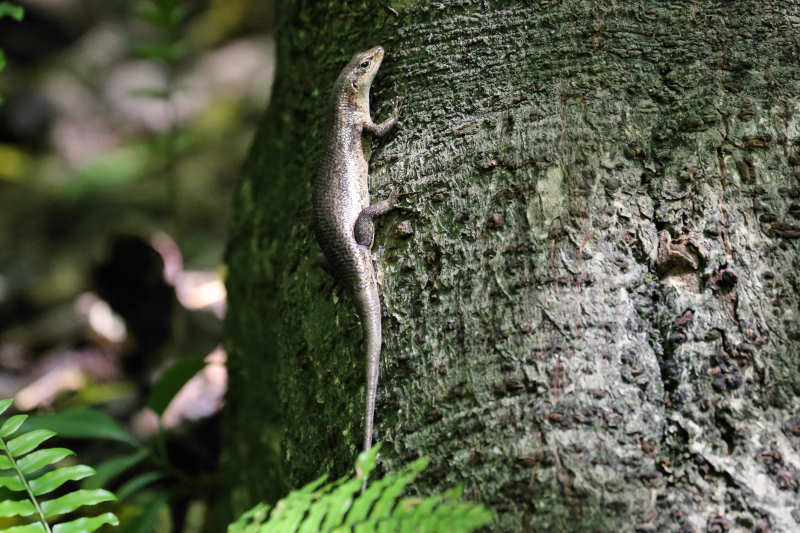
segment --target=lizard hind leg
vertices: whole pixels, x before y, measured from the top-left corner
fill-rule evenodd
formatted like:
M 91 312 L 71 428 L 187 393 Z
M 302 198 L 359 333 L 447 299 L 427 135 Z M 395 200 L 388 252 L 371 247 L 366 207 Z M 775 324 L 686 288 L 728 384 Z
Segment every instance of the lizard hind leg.
M 398 122 L 396 117 L 393 117 L 386 120 L 379 124 L 375 124 L 370 120 L 364 124 L 364 130 L 371 133 L 377 137 L 382 137 L 393 129 Z
M 354 228 L 354 235 L 356 242 L 361 245 L 371 248 L 374 238 L 374 218 L 386 214 L 395 207 L 396 197 L 393 193 L 388 199 L 378 202 L 363 209 L 358 216 Z

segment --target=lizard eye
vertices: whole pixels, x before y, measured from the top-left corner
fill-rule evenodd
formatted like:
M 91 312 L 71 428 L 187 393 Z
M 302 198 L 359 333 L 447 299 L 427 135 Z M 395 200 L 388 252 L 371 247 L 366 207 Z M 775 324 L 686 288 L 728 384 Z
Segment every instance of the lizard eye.
M 369 66 L 370 62 L 368 61 L 364 61 L 364 62 L 360 64 L 360 67 L 365 69 Z

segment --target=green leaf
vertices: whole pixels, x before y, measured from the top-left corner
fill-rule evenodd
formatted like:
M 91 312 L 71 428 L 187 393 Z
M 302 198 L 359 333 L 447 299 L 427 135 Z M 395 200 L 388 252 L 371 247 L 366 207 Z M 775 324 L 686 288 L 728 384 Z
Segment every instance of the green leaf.
M 12 457 L 16 457 L 23 455 L 33 450 L 46 440 L 56 435 L 53 431 L 42 429 L 31 431 L 15 438 L 7 443 L 7 448 Z
M 60 437 L 107 440 L 113 440 L 127 443 L 138 448 L 140 444 L 115 421 L 105 413 L 95 410 L 82 408 L 65 411 L 61 413 L 33 416 L 23 425 L 24 429 L 42 428 L 56 432 Z
M 53 500 L 41 502 L 41 508 L 46 518 L 50 518 L 63 514 L 71 512 L 82 506 L 96 505 L 96 504 L 108 501 L 115 501 L 116 497 L 111 492 L 101 489 L 94 490 L 78 490 Z
M 324 499 L 312 506 L 309 510 L 308 516 L 306 518 L 297 533 L 315 533 L 319 531 L 321 523 L 327 513 L 328 507 L 325 500 Z M 312 487 L 323 482 L 327 476 L 322 476 L 307 486 L 308 487 Z M 335 483 L 331 486 L 330 484 L 331 489 L 341 485 L 341 483 Z
M 166 409 L 170 402 L 182 387 L 198 372 L 205 367 L 205 362 L 203 357 L 185 357 L 180 359 L 166 370 L 162 374 L 152 387 L 148 398 L 147 405 L 157 413 L 160 417 Z
M 45 533 L 45 529 L 40 522 L 33 523 L 4 529 L 3 528 L 2 533 Z
M 68 481 L 78 481 L 94 474 L 94 469 L 85 465 L 74 465 L 57 469 L 46 473 L 39 477 L 29 482 L 34 495 L 38 496 L 52 491 L 59 487 Z
M 62 460 L 66 457 L 75 454 L 71 450 L 64 448 L 48 448 L 46 449 L 38 450 L 31 453 L 20 459 L 17 463 L 21 470 L 26 474 L 33 472 Z
M 444 495 L 439 494 L 434 497 L 430 497 L 422 501 L 418 498 L 406 498 L 399 501 L 397 505 L 397 511 L 394 515 L 402 519 L 402 533 L 415 533 L 421 529 L 420 518 L 429 517 L 433 514 L 435 507 L 443 500 Z
M 6 399 L 0 400 L 0 414 L 2 414 L 11 406 L 13 402 L 13 398 L 8 398 Z M 0 68 L 2 68 L 2 62 L 0 59 Z M 0 58 L 2 58 L 2 53 L 0 50 Z
M 233 523 L 228 526 L 227 533 L 258 533 L 258 528 L 266 519 L 271 509 L 270 506 L 262 502 L 244 513 Z
M 104 462 L 97 466 L 95 475 L 85 480 L 82 485 L 82 488 L 89 489 L 101 488 L 119 475 L 140 462 L 150 454 L 147 449 L 143 448 L 132 454 L 119 457 L 115 457 Z
M 267 533 L 289 531 L 304 533 L 352 532 L 357 533 L 417 533 L 447 531 L 469 532 L 492 521 L 492 513 L 483 506 L 460 501 L 461 489 L 457 487 L 426 498 L 397 498 L 426 466 L 428 461 L 424 458 L 407 465 L 398 472 L 388 474 L 381 479 L 374 481 L 359 495 L 362 481 L 375 467 L 377 449 L 360 454 L 357 463 L 358 476 L 341 478 L 320 487 L 325 478 L 320 478 L 280 500 L 273 508 L 261 504 L 247 512 L 228 528 L 228 533 Z
M 142 488 L 162 478 L 162 474 L 158 472 L 146 472 L 131 479 L 121 486 L 117 491 L 118 497 L 120 501 L 123 501 Z
M 48 471 L 44 469 L 74 453 L 65 448 L 51 448 L 35 450 L 40 444 L 55 435 L 54 431 L 40 427 L 30 428 L 36 425 L 36 420 L 26 420 L 27 415 L 15 415 L 0 423 L 0 468 L 13 471 L 12 475 L 0 476 L 0 488 L 5 495 L 9 491 L 26 491 L 29 500 L 17 501 L 10 499 L 0 502 L 0 516 L 5 517 L 40 515 L 41 523 L 34 523 L 3 529 L 3 533 L 37 533 L 50 530 L 44 519 L 72 512 L 84 505 L 91 505 L 116 499 L 112 493 L 101 489 L 91 490 L 78 490 L 49 501 L 41 501 L 36 497 L 50 493 L 70 481 L 78 481 L 94 474 L 94 469 L 85 465 L 72 465 Z M 108 524 L 119 524 L 112 512 L 95 517 L 84 517 L 55 526 L 51 531 L 60 533 L 88 533 Z M 0 413 L 9 408 L 11 399 L 0 400 Z M 14 434 L 21 428 L 26 428 L 26 432 L 5 443 L 5 438 Z M 26 474 L 41 473 L 37 478 L 22 477 Z M 55 415 L 39 418 L 53 421 Z
M 0 428 L 0 437 L 5 438 L 10 436 L 18 430 L 19 428 L 28 417 L 28 415 L 21 414 L 13 416 L 4 422 Z
M 24 485 L 16 474 L 0 476 L 0 487 L 4 487 L 12 491 L 20 491 L 24 490 Z
M 391 513 L 396 501 L 405 489 L 405 487 L 413 481 L 419 472 L 420 472 L 426 467 L 428 462 L 426 458 L 421 458 L 410 465 L 406 467 L 407 473 L 397 476 L 392 485 L 388 486 L 376 504 L 370 515 L 376 518 L 383 518 L 389 516 Z
M 27 516 L 31 515 L 36 511 L 30 501 L 21 501 L 19 502 L 11 500 L 6 500 L 1 502 L 0 503 L 0 517 Z
M 7 17 L 12 18 L 17 21 L 21 21 L 24 16 L 24 9 L 21 7 L 16 5 L 9 2 L 0 2 L 0 18 Z
M 326 517 L 321 528 L 322 531 L 328 531 L 340 524 L 350 507 L 354 495 L 360 490 L 362 483 L 357 477 L 341 485 L 330 493 L 327 503 Z
M 376 464 L 376 460 L 381 448 L 381 444 L 379 443 L 367 451 L 362 451 L 358 456 L 356 462 L 356 472 L 361 474 L 359 474 L 358 478 L 363 480 L 368 479 L 369 475 L 375 468 Z
M 357 459 L 356 466 L 356 470 L 360 474 L 355 478 L 340 485 L 329 493 L 328 504 L 329 508 L 326 511 L 326 516 L 321 529 L 323 531 L 328 531 L 341 524 L 346 514 L 350 508 L 350 503 L 356 493 L 360 490 L 364 479 L 368 479 L 370 473 L 375 467 L 377 456 L 380 450 L 380 443 L 366 452 L 361 452 Z M 325 504 L 324 500 L 320 503 Z
M 369 516 L 373 518 L 380 518 L 388 514 L 385 510 L 381 512 L 381 505 L 386 506 L 386 500 L 390 503 L 389 512 L 393 509 L 396 500 L 406 487 L 416 476 L 418 472 L 414 471 L 401 476 L 395 475 L 389 475 L 372 483 L 353 504 L 343 525 L 350 526 L 364 520 Z M 375 510 L 370 514 L 374 504 Z
M 394 514 L 398 517 L 403 519 L 404 531 L 415 532 L 420 530 L 427 524 L 434 523 L 436 514 L 441 508 L 448 512 L 446 500 L 450 498 L 458 498 L 460 494 L 458 490 L 454 492 L 449 491 L 421 500 L 418 498 L 408 498 L 400 500 L 397 506 L 397 510 Z
M 270 526 L 275 532 L 286 531 L 296 531 L 309 507 L 317 498 L 313 491 L 325 480 L 324 476 L 312 482 L 300 489 L 291 492 L 288 496 L 277 503 L 270 521 Z M 356 479 L 354 483 L 359 483 Z M 354 490 L 358 490 L 357 486 Z
M 106 524 L 115 526 L 119 525 L 119 520 L 113 513 L 108 512 L 98 516 L 90 518 L 79 518 L 71 521 L 58 524 L 52 528 L 53 533 L 89 533 L 96 530 Z

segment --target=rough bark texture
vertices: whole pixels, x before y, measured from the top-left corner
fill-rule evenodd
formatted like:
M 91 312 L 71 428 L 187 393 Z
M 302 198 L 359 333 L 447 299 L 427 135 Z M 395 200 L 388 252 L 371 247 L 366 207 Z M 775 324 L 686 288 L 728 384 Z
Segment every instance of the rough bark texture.
M 227 460 L 237 482 L 234 499 L 243 506 L 324 473 L 341 474 L 351 465 L 361 441 L 364 379 L 360 348 L 361 331 L 350 295 L 337 293 L 309 229 L 311 185 L 320 160 L 329 90 L 351 53 L 381 43 L 388 53 L 372 91 L 372 118 L 382 121 L 399 105 L 402 122 L 394 135 L 376 142 L 369 157 L 373 197 L 383 198 L 392 187 L 420 193 L 404 201 L 415 210 L 389 216 L 378 230 L 373 255 L 384 301 L 384 347 L 376 431 L 387 470 L 422 454 L 433 459 L 420 491 L 463 483 L 468 497 L 486 502 L 497 511 L 497 531 L 796 531 L 800 526 L 800 185 L 800 14 L 796 0 L 686 1 L 642 0 L 572 0 L 521 2 L 451 0 L 434 3 L 405 1 L 381 2 L 280 2 L 277 76 L 272 101 L 241 181 L 228 259 L 230 306 L 227 328 L 231 375 L 228 409 Z

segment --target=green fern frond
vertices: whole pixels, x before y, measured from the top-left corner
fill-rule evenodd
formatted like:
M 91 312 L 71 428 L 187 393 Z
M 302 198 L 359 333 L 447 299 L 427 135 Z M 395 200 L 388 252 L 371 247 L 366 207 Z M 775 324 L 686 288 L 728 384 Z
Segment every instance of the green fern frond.
M 427 459 L 422 458 L 406 466 L 398 472 L 388 474 L 384 478 L 374 481 L 359 495 L 363 482 L 374 468 L 379 445 L 359 456 L 356 466 L 357 476 L 345 477 L 323 485 L 327 477 L 321 477 L 302 488 L 292 492 L 273 507 L 262 503 L 246 512 L 235 522 L 228 527 L 228 533 L 274 533 L 295 532 L 299 533 L 356 532 L 438 532 L 442 531 L 469 532 L 492 521 L 492 513 L 483 505 L 460 501 L 461 489 L 456 488 L 425 498 L 400 498 L 406 488 L 427 465 Z
M 40 429 L 16 435 L 28 415 L 15 415 L 4 421 L 0 427 L 0 486 L 14 492 L 27 492 L 27 500 L 7 500 L 0 502 L 0 517 L 36 517 L 36 522 L 4 529 L 3 533 L 91 533 L 106 524 L 118 525 L 118 519 L 112 512 L 104 513 L 95 517 L 76 519 L 51 526 L 53 519 L 82 507 L 117 500 L 112 493 L 102 489 L 88 490 L 75 490 L 56 498 L 47 500 L 39 498 L 54 491 L 69 481 L 77 481 L 95 474 L 94 469 L 85 465 L 75 465 L 52 469 L 47 469 L 74 452 L 65 448 L 49 448 L 37 450 L 40 445 L 56 434 L 52 431 Z M 0 415 L 12 405 L 12 399 L 0 400 Z

